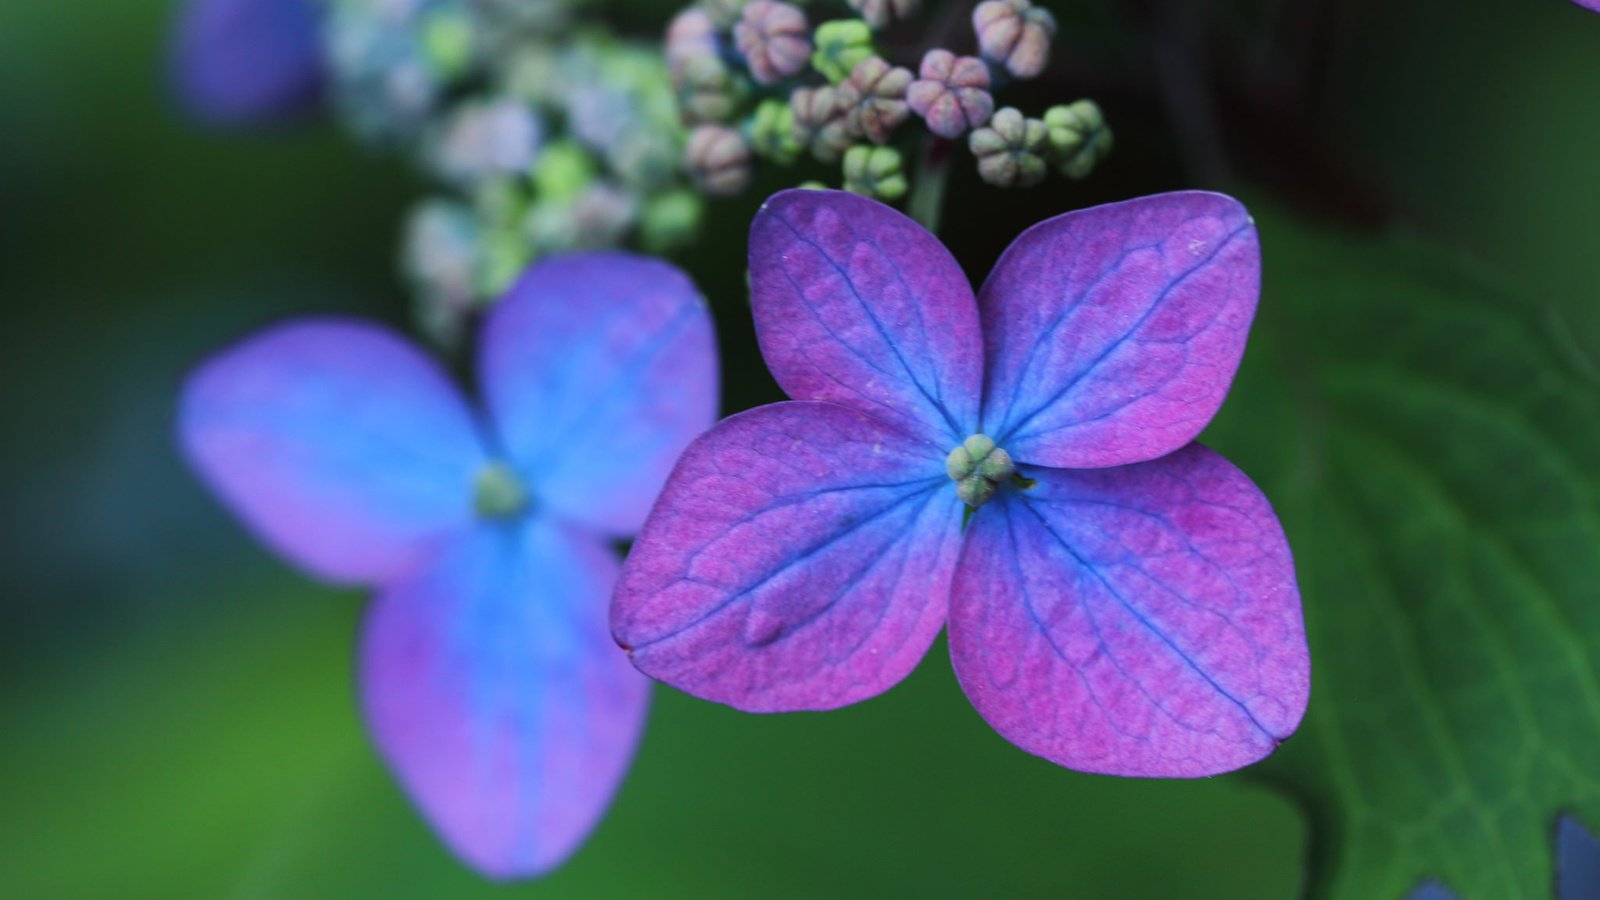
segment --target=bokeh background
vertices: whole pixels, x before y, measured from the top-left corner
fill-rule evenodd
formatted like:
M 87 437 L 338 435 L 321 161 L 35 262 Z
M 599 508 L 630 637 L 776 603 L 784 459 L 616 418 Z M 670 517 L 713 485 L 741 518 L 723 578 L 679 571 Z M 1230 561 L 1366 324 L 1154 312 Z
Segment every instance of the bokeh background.
M 747 716 L 660 688 L 640 757 L 603 825 L 569 865 L 540 883 L 507 888 L 485 884 L 449 856 L 411 811 L 365 741 L 352 702 L 351 646 L 363 598 L 310 583 L 259 549 L 182 468 L 170 432 L 180 377 L 204 353 L 263 324 L 306 310 L 357 313 L 405 324 L 408 305 L 394 258 L 402 213 L 421 185 L 404 160 L 369 155 L 329 124 L 246 137 L 211 134 L 184 124 L 166 97 L 162 56 L 172 11 L 167 0 L 9 0 L 0 6 L 0 503 L 0 894 L 19 897 L 545 896 L 742 897 L 890 896 L 1291 897 L 1302 888 L 1312 821 L 1290 797 L 1250 771 L 1191 783 L 1120 780 L 1069 773 L 1017 751 L 984 726 L 957 689 L 941 644 L 906 684 L 879 699 L 828 715 Z M 1212 111 L 1198 120 L 1161 77 L 1115 0 L 1054 0 L 1063 31 L 1061 82 L 1034 89 L 1095 95 L 1117 130 L 1118 150 L 1094 178 L 1005 195 L 958 175 L 947 203 L 945 236 L 969 272 L 981 277 L 1010 236 L 1048 213 L 1192 184 L 1235 187 L 1250 203 L 1357 233 L 1408 232 L 1440 242 L 1558 311 L 1577 359 L 1600 359 L 1600 19 L 1561 0 L 1241 2 L 1215 4 L 1218 18 L 1273 22 L 1283 40 L 1238 76 L 1193 59 L 1174 77 L 1211 83 Z M 743 288 L 742 233 L 769 183 L 712 209 L 708 238 L 681 258 L 714 303 L 722 340 L 728 412 L 777 397 L 754 350 Z M 1251 467 L 1250 410 L 1232 409 L 1215 444 Z M 673 8 L 643 0 L 603 11 L 653 34 Z

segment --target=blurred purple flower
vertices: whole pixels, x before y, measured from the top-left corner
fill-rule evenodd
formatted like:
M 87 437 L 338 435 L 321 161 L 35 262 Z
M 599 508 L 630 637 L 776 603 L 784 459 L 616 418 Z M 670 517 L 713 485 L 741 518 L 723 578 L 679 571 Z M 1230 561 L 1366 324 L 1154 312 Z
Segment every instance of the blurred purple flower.
M 487 317 L 478 364 L 485 416 L 479 417 L 432 361 L 397 335 L 373 324 L 339 319 L 301 320 L 262 333 L 204 363 L 189 379 L 182 400 L 179 438 L 192 465 L 228 507 L 264 542 L 317 578 L 377 588 L 359 640 L 359 689 L 365 721 L 379 752 L 446 843 L 477 870 L 496 879 L 537 876 L 561 864 L 602 816 L 633 755 L 646 713 L 649 686 L 608 639 L 605 608 L 619 566 L 607 540 L 635 533 L 679 451 L 715 418 L 717 377 L 711 320 L 691 281 L 670 265 L 622 253 L 597 253 L 550 260 L 531 269 Z
M 1062 215 L 1030 228 L 1009 247 L 975 299 L 961 268 L 934 236 L 883 204 L 842 192 L 800 190 L 778 193 L 758 213 L 749 237 L 753 315 L 762 352 L 790 401 L 727 418 L 693 443 L 676 466 L 624 566 L 612 604 L 612 633 L 642 671 L 699 697 L 758 712 L 832 709 L 877 695 L 910 673 L 947 621 L 955 673 L 979 713 L 1013 744 L 1067 767 L 1118 775 L 1192 777 L 1227 771 L 1259 760 L 1297 728 L 1308 698 L 1309 663 L 1291 555 L 1278 520 L 1259 489 L 1223 458 L 1193 441 L 1223 401 L 1244 347 L 1259 291 L 1259 250 L 1253 222 L 1237 201 L 1212 193 L 1169 193 Z
M 203 122 L 224 126 L 268 125 L 290 121 L 315 111 L 324 79 L 319 13 L 312 0 L 191 0 L 179 10 L 172 50 L 172 74 L 175 93 L 186 113 Z

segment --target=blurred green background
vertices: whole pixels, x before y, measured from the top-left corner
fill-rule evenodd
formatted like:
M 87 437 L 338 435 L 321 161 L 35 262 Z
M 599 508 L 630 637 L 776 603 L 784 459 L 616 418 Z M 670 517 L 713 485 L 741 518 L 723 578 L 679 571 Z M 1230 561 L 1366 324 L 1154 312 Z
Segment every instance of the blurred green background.
M 420 187 L 403 161 L 368 156 L 330 125 L 245 139 L 203 134 L 180 123 L 162 91 L 160 56 L 170 11 L 163 0 L 11 0 L 0 5 L 0 383 L 5 412 L 0 465 L 0 669 L 0 892 L 10 896 L 406 896 L 515 892 L 532 896 L 759 897 L 871 896 L 1290 897 L 1301 889 L 1309 827 L 1292 801 L 1246 772 L 1192 783 L 1120 780 L 1069 773 L 1013 749 L 978 720 L 956 686 L 941 646 L 902 688 L 830 715 L 746 716 L 659 688 L 646 740 L 608 819 L 569 865 L 544 881 L 509 889 L 483 884 L 436 844 L 367 747 L 352 705 L 350 651 L 362 597 L 312 585 L 258 549 L 185 472 L 172 450 L 171 418 L 178 379 L 201 354 L 264 323 L 306 310 L 355 312 L 404 323 L 407 304 L 393 261 L 401 213 Z M 1010 236 L 1043 215 L 1124 196 L 1225 179 L 1257 198 L 1356 229 L 1428 233 L 1492 264 L 1525 292 L 1557 303 L 1579 359 L 1595 360 L 1600 311 L 1600 20 L 1560 0 L 1312 2 L 1314 36 L 1276 52 L 1317 54 L 1300 105 L 1275 103 L 1281 72 L 1266 61 L 1240 84 L 1218 75 L 1214 94 L 1227 171 L 1206 158 L 1159 92 L 1135 76 L 1144 59 L 1116 30 L 1129 12 L 1110 1 L 1050 4 L 1063 24 L 1068 75 L 1101 101 L 1118 132 L 1118 154 L 1089 183 L 998 196 L 969 177 L 955 179 L 946 214 L 948 240 L 969 272 L 981 275 Z M 776 396 L 753 349 L 742 287 L 742 234 L 761 192 L 713 207 L 713 234 L 683 260 L 713 300 L 724 345 L 728 411 Z M 1284 3 L 1218 3 L 1219 20 L 1295 18 Z M 1248 460 L 1248 427 L 1220 436 L 1219 449 Z M 662 22 L 671 9 L 651 6 L 639 21 Z

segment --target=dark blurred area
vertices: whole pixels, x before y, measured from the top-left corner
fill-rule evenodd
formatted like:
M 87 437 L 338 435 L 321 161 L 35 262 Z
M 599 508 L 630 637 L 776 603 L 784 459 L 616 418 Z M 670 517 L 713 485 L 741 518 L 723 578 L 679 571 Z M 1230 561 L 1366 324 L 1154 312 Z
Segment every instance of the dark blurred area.
M 184 123 L 167 96 L 163 55 L 173 11 L 164 0 L 12 0 L 0 5 L 0 380 L 5 415 L 0 472 L 0 684 L 0 881 L 10 896 L 415 896 L 490 891 L 435 843 L 365 744 L 350 695 L 350 646 L 362 598 L 311 584 L 257 547 L 193 480 L 172 449 L 172 405 L 181 376 L 203 354 L 263 324 L 302 312 L 349 312 L 409 325 L 395 254 L 403 210 L 421 187 L 406 161 L 364 151 L 329 121 L 250 134 L 212 133 Z M 1062 29 L 1058 65 L 1027 90 L 1052 100 L 1095 95 L 1117 129 L 1117 151 L 1090 180 L 1002 194 L 963 170 L 951 182 L 942 235 L 976 278 L 1025 225 L 1067 209 L 1184 186 L 1222 187 L 1360 230 L 1412 230 L 1448 241 L 1564 311 L 1579 358 L 1599 359 L 1600 285 L 1600 20 L 1560 0 L 1468 4 L 1429 0 L 1238 0 L 1216 3 L 1052 2 Z M 938 648 L 903 688 L 829 716 L 749 717 L 660 689 L 640 758 L 606 822 L 567 868 L 517 892 L 543 896 L 880 896 L 1291 897 L 1300 886 L 1307 827 L 1292 802 L 1242 773 L 1194 783 L 1124 781 L 1065 772 L 1007 746 L 969 710 Z M 714 303 L 724 354 L 725 409 L 733 412 L 777 397 L 754 346 L 744 292 L 743 230 L 772 181 L 710 208 L 708 234 L 680 258 Z M 649 35 L 673 9 L 643 2 L 606 10 Z

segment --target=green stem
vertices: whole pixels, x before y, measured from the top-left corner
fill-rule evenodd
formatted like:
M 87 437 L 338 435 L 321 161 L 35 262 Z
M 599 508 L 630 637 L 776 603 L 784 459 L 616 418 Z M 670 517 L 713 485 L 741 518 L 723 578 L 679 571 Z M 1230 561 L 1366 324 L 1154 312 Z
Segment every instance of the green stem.
M 948 179 L 951 142 L 932 134 L 924 136 L 921 156 L 912 193 L 908 203 L 908 214 L 931 233 L 938 233 L 946 185 Z

